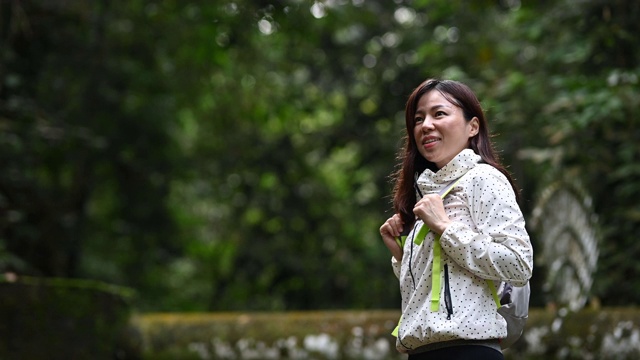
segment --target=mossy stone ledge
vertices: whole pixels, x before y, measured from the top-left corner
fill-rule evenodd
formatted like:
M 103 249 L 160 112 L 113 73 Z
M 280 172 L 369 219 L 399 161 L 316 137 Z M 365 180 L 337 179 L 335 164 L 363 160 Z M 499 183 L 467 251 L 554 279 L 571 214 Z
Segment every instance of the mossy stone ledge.
M 264 313 L 161 313 L 136 315 L 132 319 L 133 326 L 141 332 L 145 359 L 337 359 L 341 360 L 362 359 L 406 359 L 405 355 L 398 354 L 395 349 L 395 338 L 389 334 L 397 323 L 399 312 L 391 310 L 369 311 L 327 311 Z M 531 309 L 525 333 L 513 347 L 505 351 L 505 358 L 514 360 L 569 359 L 581 360 L 588 359 L 640 359 L 640 311 L 634 308 L 606 308 L 602 309 L 587 309 L 574 313 L 562 310 Z

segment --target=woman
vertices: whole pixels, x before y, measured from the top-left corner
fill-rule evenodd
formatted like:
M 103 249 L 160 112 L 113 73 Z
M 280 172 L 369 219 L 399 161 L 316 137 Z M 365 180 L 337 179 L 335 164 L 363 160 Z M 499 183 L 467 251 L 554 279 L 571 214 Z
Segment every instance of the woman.
M 523 216 L 517 202 L 518 192 L 511 177 L 495 155 L 483 111 L 475 95 L 466 85 L 454 81 L 429 79 L 418 86 L 409 97 L 405 112 L 407 135 L 399 169 L 395 174 L 393 201 L 395 214 L 380 227 L 381 236 L 392 255 L 392 266 L 399 279 L 402 299 L 402 316 L 397 329 L 397 350 L 410 354 L 408 359 L 503 359 L 499 341 L 507 335 L 506 322 L 497 311 L 497 306 L 486 280 L 508 281 L 516 286 L 524 286 L 532 275 L 533 253 Z M 438 193 L 457 180 L 444 200 Z M 404 244 L 398 240 L 403 233 L 409 233 Z

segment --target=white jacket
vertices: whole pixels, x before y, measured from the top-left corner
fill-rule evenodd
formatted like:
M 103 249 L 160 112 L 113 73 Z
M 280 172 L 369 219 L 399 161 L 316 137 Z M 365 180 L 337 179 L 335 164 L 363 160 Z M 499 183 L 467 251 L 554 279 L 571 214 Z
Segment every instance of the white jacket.
M 430 311 L 430 301 L 432 289 L 432 272 L 434 233 L 430 231 L 422 244 L 416 245 L 413 238 L 423 224 L 420 219 L 404 244 L 402 263 L 392 260 L 395 275 L 399 278 L 402 301 L 402 316 L 398 330 L 397 349 L 402 352 L 410 352 L 422 346 L 452 340 L 486 340 L 504 338 L 507 333 L 505 320 L 497 312 L 497 306 L 485 279 L 508 281 L 517 286 L 524 286 L 532 275 L 533 261 L 533 251 L 525 226 L 525 222 L 511 186 L 505 176 L 492 166 L 480 163 L 481 158 L 468 148 L 461 152 L 448 164 L 436 173 L 426 169 L 416 180 L 422 194 L 437 193 L 453 180 L 463 176 L 444 199 L 445 210 L 452 222 L 440 237 L 442 269 L 441 274 L 440 299 L 439 310 L 435 312 Z M 450 296 L 451 304 L 448 312 L 444 296 Z M 445 283 L 444 275 L 448 276 L 448 289 Z

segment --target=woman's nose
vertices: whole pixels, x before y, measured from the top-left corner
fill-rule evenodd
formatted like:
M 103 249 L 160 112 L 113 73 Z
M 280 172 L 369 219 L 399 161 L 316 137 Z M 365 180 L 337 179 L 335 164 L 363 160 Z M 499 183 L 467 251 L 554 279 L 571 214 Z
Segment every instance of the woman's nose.
M 423 131 L 430 130 L 434 128 L 433 126 L 433 122 L 430 116 L 428 116 L 424 118 L 424 119 L 421 126 Z

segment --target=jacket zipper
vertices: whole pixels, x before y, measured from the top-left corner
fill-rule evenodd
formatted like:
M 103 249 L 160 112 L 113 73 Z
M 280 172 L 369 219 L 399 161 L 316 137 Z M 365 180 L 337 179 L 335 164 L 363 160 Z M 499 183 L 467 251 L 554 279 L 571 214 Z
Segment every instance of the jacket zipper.
M 453 309 L 449 283 L 448 264 L 444 264 L 444 271 L 445 291 L 444 296 L 445 304 L 447 312 L 447 320 L 451 320 L 451 316 L 453 315 Z

